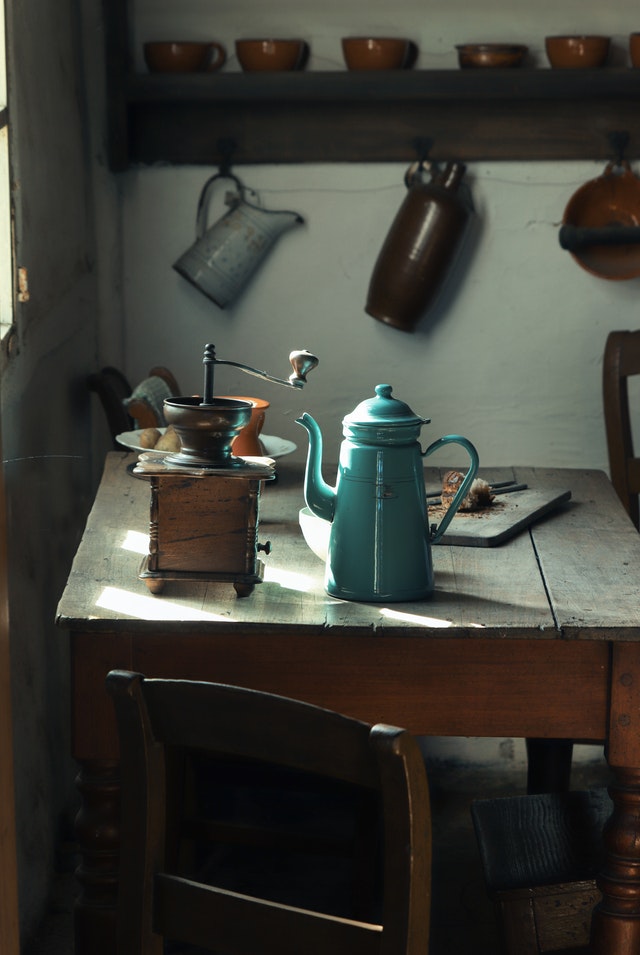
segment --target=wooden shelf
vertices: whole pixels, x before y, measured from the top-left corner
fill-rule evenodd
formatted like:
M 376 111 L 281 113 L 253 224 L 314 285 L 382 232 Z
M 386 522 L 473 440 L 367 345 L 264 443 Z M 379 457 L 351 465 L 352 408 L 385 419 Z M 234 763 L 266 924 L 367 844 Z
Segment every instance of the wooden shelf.
M 429 157 L 439 161 L 612 159 L 611 132 L 628 132 L 627 159 L 640 155 L 640 71 L 628 68 L 587 71 L 540 69 L 490 70 L 411 70 L 385 73 L 313 72 L 250 74 L 228 72 L 174 76 L 126 73 L 124 55 L 110 59 L 110 165 L 116 172 L 136 163 L 219 164 L 221 139 L 234 141 L 233 164 L 260 163 L 411 161 L 416 158 L 416 139 L 431 142 Z

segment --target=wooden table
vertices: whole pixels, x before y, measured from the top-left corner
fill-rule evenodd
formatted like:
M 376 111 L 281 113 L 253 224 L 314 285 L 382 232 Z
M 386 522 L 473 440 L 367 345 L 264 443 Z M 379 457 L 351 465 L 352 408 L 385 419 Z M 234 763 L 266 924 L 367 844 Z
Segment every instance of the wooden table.
M 604 898 L 593 919 L 593 951 L 601 955 L 637 955 L 640 950 L 640 539 L 602 472 L 519 468 L 509 472 L 532 488 L 571 488 L 572 501 L 498 548 L 436 546 L 434 552 L 436 591 L 431 601 L 383 605 L 344 602 L 328 597 L 322 587 L 323 565 L 305 545 L 296 517 L 303 500 L 301 470 L 282 459 L 277 482 L 262 493 L 260 539 L 272 541 L 265 578 L 250 597 L 238 599 L 231 584 L 185 583 L 169 586 L 161 596 L 152 596 L 137 576 L 149 529 L 149 486 L 125 471 L 132 455 L 109 453 L 102 481 L 58 611 L 57 623 L 71 632 L 73 752 L 80 765 L 78 784 L 83 802 L 77 821 L 83 861 L 78 872 L 81 894 L 76 912 L 76 955 L 113 955 L 118 846 L 118 751 L 114 718 L 104 687 L 105 674 L 114 667 L 141 671 L 146 675 L 231 682 L 304 699 L 370 721 L 386 721 L 423 735 L 567 738 L 603 742 L 616 779 L 607 861 L 599 882 Z M 489 472 L 492 479 L 505 478 L 505 468 Z

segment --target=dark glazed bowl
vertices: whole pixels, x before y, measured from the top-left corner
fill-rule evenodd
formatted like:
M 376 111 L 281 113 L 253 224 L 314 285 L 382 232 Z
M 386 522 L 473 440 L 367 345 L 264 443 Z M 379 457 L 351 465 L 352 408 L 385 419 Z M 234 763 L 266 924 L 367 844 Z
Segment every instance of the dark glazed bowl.
M 545 46 L 548 59 L 552 68 L 575 69 L 592 69 L 602 67 L 605 63 L 609 54 L 610 38 L 605 36 L 583 35 L 581 36 L 549 36 L 545 38 Z
M 459 64 L 461 68 L 512 68 L 520 66 L 528 50 L 527 46 L 519 44 L 487 43 L 473 43 L 455 46 L 458 52 Z

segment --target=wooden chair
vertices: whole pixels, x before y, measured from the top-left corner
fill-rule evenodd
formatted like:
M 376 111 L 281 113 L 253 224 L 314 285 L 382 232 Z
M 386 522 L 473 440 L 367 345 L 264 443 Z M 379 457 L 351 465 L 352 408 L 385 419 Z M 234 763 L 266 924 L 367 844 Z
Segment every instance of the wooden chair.
M 99 372 L 90 375 L 87 380 L 88 388 L 98 395 L 107 418 L 108 425 L 115 447 L 119 447 L 115 439 L 117 435 L 131 430 L 165 426 L 166 422 L 162 413 L 162 400 L 167 397 L 180 395 L 179 385 L 171 372 L 163 366 L 154 366 L 149 372 L 148 377 L 133 389 L 124 374 L 116 368 L 107 365 Z
M 473 801 L 471 811 L 487 888 L 495 906 L 506 955 L 533 955 L 587 952 L 592 910 L 601 897 L 594 880 L 604 858 L 603 828 L 612 811 L 612 803 L 605 788 L 588 791 L 520 796 Z
M 430 905 L 430 808 L 425 766 L 416 740 L 404 730 L 380 724 L 373 726 L 308 704 L 252 690 L 209 683 L 150 679 L 134 673 L 111 671 L 106 684 L 114 700 L 121 749 L 122 823 L 118 921 L 118 952 L 122 955 L 161 955 L 164 939 L 227 955 L 427 955 Z M 180 788 L 186 758 L 206 754 L 226 766 L 273 769 L 291 783 L 313 788 L 314 780 L 344 794 L 366 795 L 379 810 L 379 826 L 366 827 L 367 842 L 382 850 L 382 889 L 379 905 L 368 895 L 355 894 L 353 906 L 345 895 L 332 910 L 321 894 L 302 904 L 294 897 L 299 885 L 304 892 L 317 847 L 312 837 L 301 839 L 305 851 L 295 869 L 293 882 L 279 899 L 279 874 L 250 860 L 249 871 L 242 874 L 243 853 L 214 855 L 213 863 L 197 866 L 177 851 L 185 804 Z M 210 821 L 211 840 L 221 838 L 238 851 L 264 837 L 264 828 L 241 825 L 221 825 Z M 213 808 L 226 804 L 224 794 L 214 793 Z M 286 825 L 275 841 L 288 839 L 290 827 Z M 368 878 L 375 869 L 369 855 Z M 362 872 L 356 857 L 353 874 Z
M 640 458 L 634 454 L 628 391 L 628 378 L 640 375 L 640 331 L 614 331 L 609 334 L 606 342 L 603 365 L 603 405 L 611 481 L 620 499 L 636 527 L 639 528 Z

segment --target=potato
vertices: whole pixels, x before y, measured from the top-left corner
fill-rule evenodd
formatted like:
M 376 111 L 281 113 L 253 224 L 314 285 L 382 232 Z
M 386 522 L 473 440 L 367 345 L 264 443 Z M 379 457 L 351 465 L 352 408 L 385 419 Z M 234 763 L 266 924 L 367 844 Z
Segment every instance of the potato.
M 181 447 L 178 435 L 173 425 L 169 425 L 164 435 L 161 435 L 155 445 L 155 450 L 162 451 L 175 452 L 179 451 Z
M 139 436 L 139 442 L 141 446 L 146 449 L 153 449 L 161 436 L 161 432 L 156 428 L 149 428 L 142 430 Z

